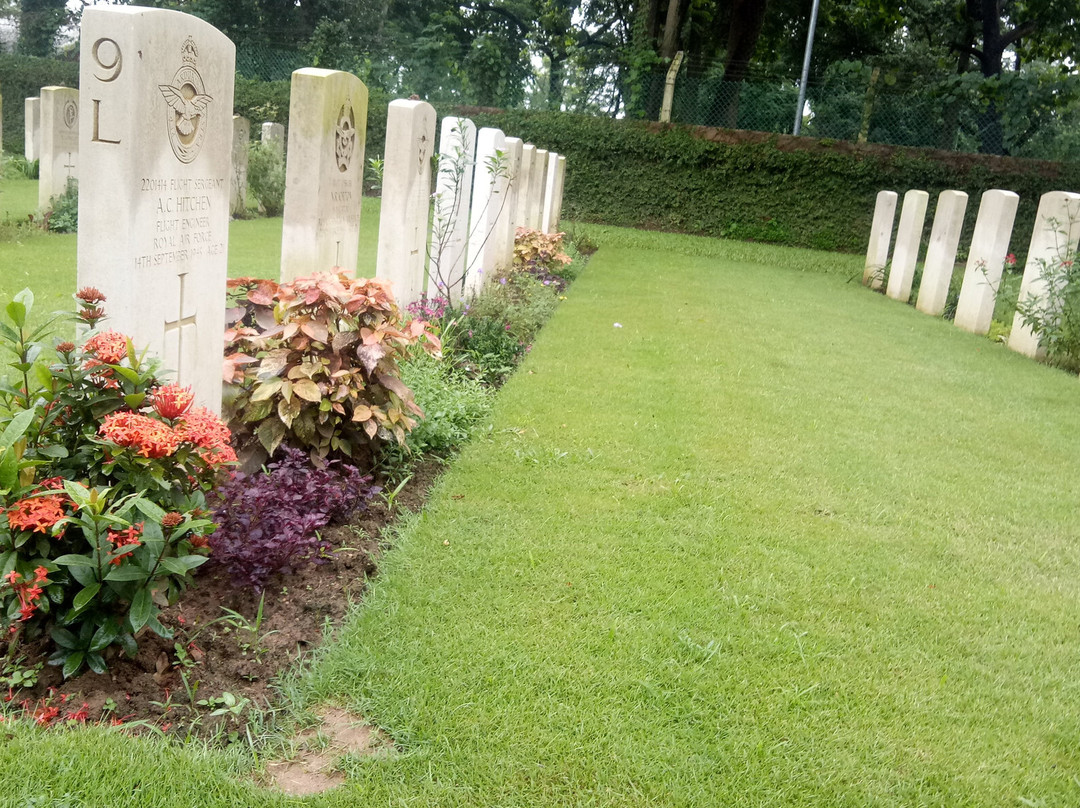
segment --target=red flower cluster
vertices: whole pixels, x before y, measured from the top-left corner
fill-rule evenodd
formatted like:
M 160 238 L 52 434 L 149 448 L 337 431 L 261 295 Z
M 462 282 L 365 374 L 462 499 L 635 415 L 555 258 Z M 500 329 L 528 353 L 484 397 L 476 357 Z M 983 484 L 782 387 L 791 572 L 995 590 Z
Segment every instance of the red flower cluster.
M 40 566 L 35 569 L 33 579 L 25 579 L 19 572 L 12 570 L 3 579 L 10 585 L 15 592 L 20 604 L 20 620 L 24 621 L 30 618 L 35 612 L 37 603 L 42 593 L 41 583 L 47 583 L 48 572 L 44 567 Z
M 65 517 L 64 506 L 69 499 L 63 494 L 34 496 L 16 501 L 7 511 L 8 523 L 12 529 L 36 532 L 48 535 L 57 523 Z M 51 480 L 43 484 L 43 488 L 49 489 Z
M 189 410 L 194 400 L 194 394 L 190 386 L 183 387 L 175 383 L 155 388 L 151 393 L 153 405 L 156 412 L 164 418 L 170 419 L 176 419 Z
M 233 462 L 237 460 L 235 452 L 229 443 L 231 439 L 231 432 L 224 422 L 216 415 L 204 407 L 196 407 L 188 412 L 177 425 L 176 429 L 182 440 L 195 444 L 200 449 L 199 454 L 204 461 L 212 465 Z
M 100 363 L 117 364 L 127 357 L 127 350 L 128 338 L 120 332 L 109 330 L 97 334 L 89 338 L 83 345 L 84 352 L 93 354 Z
M 166 424 L 145 415 L 125 411 L 107 415 L 98 433 L 108 440 L 118 445 L 135 449 L 138 454 L 148 458 L 159 458 L 173 455 L 183 437 Z
M 113 566 L 119 566 L 122 560 L 131 555 L 132 551 L 141 545 L 140 537 L 145 523 L 137 523 L 124 530 L 118 531 L 109 530 L 106 536 L 116 551 L 123 548 L 127 550 L 115 556 L 110 562 Z

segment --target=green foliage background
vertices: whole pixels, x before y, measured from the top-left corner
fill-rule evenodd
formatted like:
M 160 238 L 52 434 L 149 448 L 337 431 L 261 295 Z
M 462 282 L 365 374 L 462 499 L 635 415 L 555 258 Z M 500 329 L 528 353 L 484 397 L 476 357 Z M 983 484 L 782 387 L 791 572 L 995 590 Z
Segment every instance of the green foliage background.
M 1025 252 L 1041 193 L 1080 187 L 1080 164 L 1044 162 L 878 146 L 861 147 L 824 140 L 741 133 L 747 142 L 719 143 L 702 139 L 703 130 L 552 112 L 509 111 L 497 113 L 463 109 L 478 127 L 493 126 L 567 157 L 563 219 L 745 239 L 800 247 L 857 252 L 865 250 L 876 194 L 885 188 L 902 194 L 914 188 L 930 191 L 932 202 L 925 228 L 929 234 L 935 196 L 944 189 L 964 190 L 970 195 L 962 244 L 969 243 L 982 192 L 995 187 L 1015 191 L 1022 197 L 1015 225 L 1013 250 L 1019 255 Z
M 1080 162 L 1054 163 L 881 146 L 859 146 L 833 141 L 740 132 L 739 142 L 714 142 L 701 137 L 709 130 L 546 111 L 442 107 L 439 114 L 467 114 L 479 127 L 490 126 L 568 157 L 563 216 L 567 219 L 757 241 L 800 247 L 859 252 L 865 249 L 876 193 L 887 188 L 902 194 L 913 187 L 928 191 L 933 197 L 946 188 L 966 191 L 970 196 L 962 245 L 969 242 L 982 192 L 995 187 L 1015 191 L 1021 196 L 1012 248 L 1022 259 L 1041 195 L 1047 191 L 1080 188 Z M 22 153 L 23 105 L 18 101 L 49 84 L 78 85 L 78 65 L 70 62 L 0 54 L 0 87 L 8 100 L 4 110 L 4 148 L 10 153 Z M 289 81 L 266 82 L 237 77 L 234 110 L 256 124 L 267 120 L 288 123 Z M 374 87 L 370 90 L 366 158 L 383 156 L 387 107 L 392 97 Z M 925 221 L 928 235 L 933 212 Z

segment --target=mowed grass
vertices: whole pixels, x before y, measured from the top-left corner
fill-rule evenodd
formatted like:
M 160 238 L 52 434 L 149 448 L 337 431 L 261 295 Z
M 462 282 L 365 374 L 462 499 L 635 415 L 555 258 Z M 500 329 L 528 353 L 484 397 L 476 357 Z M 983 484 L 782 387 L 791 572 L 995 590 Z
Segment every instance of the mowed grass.
M 305 804 L 425 806 L 934 806 L 1075 805 L 1080 803 L 1077 602 L 1080 591 L 1080 436 L 1075 428 L 1077 381 L 847 282 L 853 259 L 594 227 L 600 250 L 499 399 L 488 434 L 468 447 L 440 482 L 424 514 L 403 530 L 367 600 L 321 652 L 298 688 L 301 703 L 329 701 L 357 709 L 392 735 L 399 751 L 375 759 L 342 761 L 350 782 Z M 1 804 L 38 798 L 79 805 L 273 805 L 287 802 L 250 786 L 239 759 L 99 730 L 46 734 L 18 725 L 0 746 Z
M 0 240 L 0 303 L 4 303 L 23 288 L 30 287 L 35 293 L 35 308 L 38 319 L 53 311 L 70 311 L 74 309 L 73 295 L 77 285 L 77 235 L 45 234 L 38 231 L 21 231 L 14 240 Z M 279 217 L 232 221 L 230 225 L 229 252 L 229 276 L 234 277 L 250 276 L 279 279 L 283 219 Z M 0 179 L 0 220 L 24 221 L 27 213 L 34 212 L 37 202 L 37 182 L 28 179 Z M 376 260 L 380 199 L 364 198 L 361 218 L 360 241 L 357 270 L 362 275 L 373 275 Z

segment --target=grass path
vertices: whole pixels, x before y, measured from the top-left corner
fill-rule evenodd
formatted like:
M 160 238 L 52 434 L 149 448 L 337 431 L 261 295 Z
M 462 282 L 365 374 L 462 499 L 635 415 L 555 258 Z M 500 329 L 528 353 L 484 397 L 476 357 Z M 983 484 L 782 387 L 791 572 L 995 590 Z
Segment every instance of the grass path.
M 403 751 L 381 760 L 347 761 L 351 782 L 312 805 L 477 806 L 927 806 L 1074 805 L 1080 803 L 1080 668 L 1075 607 L 1080 593 L 1080 434 L 1076 429 L 1077 381 L 848 283 L 849 260 L 833 276 L 795 270 L 835 259 L 809 253 L 598 229 L 603 246 L 498 402 L 490 434 L 469 447 L 443 479 L 425 513 L 406 532 L 365 605 L 320 656 L 299 692 L 310 703 L 327 698 L 356 708 L 392 733 Z M 45 795 L 77 805 L 117 805 L 137 792 L 139 805 L 275 805 L 243 783 L 236 760 L 103 732 L 43 735 L 18 727 L 0 747 L 1 802 Z

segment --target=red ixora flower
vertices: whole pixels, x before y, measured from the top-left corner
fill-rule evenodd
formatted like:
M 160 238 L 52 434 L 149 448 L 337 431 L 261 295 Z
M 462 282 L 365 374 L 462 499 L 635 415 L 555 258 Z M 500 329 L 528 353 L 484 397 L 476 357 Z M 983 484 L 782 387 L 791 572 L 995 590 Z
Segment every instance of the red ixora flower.
M 176 427 L 181 439 L 194 444 L 200 448 L 199 455 L 210 465 L 235 462 L 237 458 L 235 452 L 229 443 L 231 439 L 231 432 L 224 422 L 216 415 L 204 407 L 196 407 L 185 414 Z
M 18 572 L 13 570 L 6 575 L 3 580 L 11 586 L 19 600 L 20 606 L 20 621 L 28 620 L 34 613 L 43 590 L 40 584 L 47 583 L 48 570 L 39 565 L 34 572 L 34 578 L 25 578 Z
M 194 400 L 194 394 L 190 386 L 181 386 L 175 383 L 155 388 L 151 393 L 153 405 L 156 412 L 163 417 L 169 419 L 174 419 L 179 417 L 189 410 Z
M 106 301 L 105 295 L 95 287 L 84 287 L 76 293 L 75 297 L 82 302 L 94 304 Z
M 141 545 L 140 537 L 145 523 L 136 523 L 126 529 L 118 531 L 108 530 L 107 537 L 112 544 L 115 550 L 126 549 L 126 552 L 120 553 L 109 562 L 115 566 L 119 566 L 122 560 L 130 555 L 133 550 Z
M 65 517 L 64 506 L 68 500 L 65 494 L 28 497 L 17 501 L 6 511 L 9 525 L 13 529 L 50 534 L 55 525 Z
M 148 458 L 159 458 L 172 455 L 176 450 L 182 437 L 168 425 L 150 417 L 132 412 L 124 411 L 107 415 L 98 433 L 104 438 L 118 445 L 135 449 L 138 454 Z
M 128 337 L 117 331 L 109 330 L 93 335 L 83 345 L 84 352 L 91 354 L 101 363 L 110 364 L 119 364 L 127 355 Z M 88 362 L 88 367 L 96 365 Z

